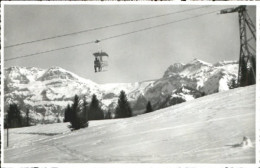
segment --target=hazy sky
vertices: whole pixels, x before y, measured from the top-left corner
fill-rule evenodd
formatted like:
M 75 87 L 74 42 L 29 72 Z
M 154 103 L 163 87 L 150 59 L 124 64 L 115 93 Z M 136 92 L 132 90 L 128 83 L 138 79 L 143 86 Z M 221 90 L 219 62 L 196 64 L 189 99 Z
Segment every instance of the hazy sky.
M 238 13 L 219 15 L 216 13 L 192 19 L 145 31 L 116 38 L 101 42 L 99 46 L 96 44 L 91 44 L 15 60 L 5 62 L 5 67 L 15 66 L 38 67 L 47 69 L 53 66 L 58 66 L 98 83 L 125 82 L 132 82 L 160 78 L 169 65 L 179 62 L 186 63 L 191 61 L 195 58 L 208 62 L 213 63 L 223 60 L 238 60 L 239 54 L 239 38 Z M 35 40 L 68 33 L 139 19 L 198 7 L 193 5 L 97 5 L 19 5 L 6 5 L 4 9 L 4 36 L 5 46 L 28 41 Z M 234 6 L 212 6 L 202 9 L 158 18 L 90 32 L 34 43 L 24 45 L 5 49 L 4 58 L 10 58 L 68 46 L 86 42 L 134 31 L 140 29 L 181 19 L 212 11 L 233 7 Z M 109 54 L 109 64 L 108 71 L 100 73 L 94 73 L 93 63 L 94 59 L 92 53 L 102 49 Z M 248 7 L 250 15 L 255 22 L 255 7 Z

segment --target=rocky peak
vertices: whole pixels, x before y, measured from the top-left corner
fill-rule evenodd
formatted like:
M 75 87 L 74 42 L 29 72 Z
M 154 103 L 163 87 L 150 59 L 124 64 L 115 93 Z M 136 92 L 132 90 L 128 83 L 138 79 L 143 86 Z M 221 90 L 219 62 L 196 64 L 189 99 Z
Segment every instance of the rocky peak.
M 193 65 L 197 65 L 208 66 L 212 66 L 212 64 L 205 62 L 196 58 L 194 59 L 189 63 L 187 64 Z
M 229 65 L 238 64 L 238 61 L 221 61 L 216 63 L 213 65 L 219 67 L 220 66 Z
M 52 67 L 46 71 L 45 72 L 42 76 L 37 79 L 37 81 L 42 81 L 56 79 L 65 79 L 76 80 L 76 77 L 74 76 L 69 72 L 59 67 Z
M 180 63 L 174 63 L 174 64 L 169 66 L 168 68 L 165 72 L 163 76 L 163 77 L 167 77 L 173 74 L 175 74 L 181 72 L 183 70 L 184 64 Z

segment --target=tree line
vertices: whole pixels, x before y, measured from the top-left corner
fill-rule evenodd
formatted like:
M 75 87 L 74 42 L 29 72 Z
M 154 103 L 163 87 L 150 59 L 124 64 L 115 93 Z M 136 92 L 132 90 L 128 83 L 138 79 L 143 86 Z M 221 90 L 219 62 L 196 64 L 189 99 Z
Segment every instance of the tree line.
M 108 110 L 105 114 L 105 111 L 101 108 L 101 104 L 96 95 L 94 93 L 92 97 L 90 104 L 86 101 L 85 96 L 81 101 L 78 96 L 79 95 L 75 95 L 74 100 L 72 105 L 68 104 L 66 108 L 65 107 L 64 118 L 64 122 L 70 122 L 70 126 L 71 130 L 76 130 L 82 128 L 87 127 L 90 120 L 95 120 L 110 119 L 112 118 L 110 110 Z M 126 118 L 131 117 L 133 116 L 131 107 L 126 95 L 125 91 L 121 91 L 119 96 L 118 101 L 113 118 Z
M 118 100 L 113 116 L 110 109 L 106 112 L 101 108 L 101 104 L 96 95 L 94 93 L 89 104 L 84 96 L 81 100 L 78 95 L 74 95 L 73 103 L 67 105 L 64 111 L 64 122 L 70 122 L 69 128 L 72 130 L 76 130 L 82 128 L 88 127 L 89 121 L 92 120 L 97 120 L 117 118 L 125 118 L 132 117 L 133 113 L 125 92 L 121 90 Z M 29 108 L 26 112 L 25 116 L 22 116 L 21 112 L 17 104 L 11 103 L 7 111 L 7 115 L 5 117 L 5 125 L 4 123 L 5 128 L 15 128 L 19 127 L 30 126 Z M 145 112 L 143 113 L 148 113 L 153 111 L 150 101 L 148 101 Z
M 21 127 L 30 126 L 30 120 L 29 113 L 29 109 L 26 109 L 26 113 L 25 116 L 22 115 L 20 110 L 17 104 L 15 103 L 11 103 L 13 104 L 10 104 L 4 119 L 4 127 L 7 128 L 16 128 Z

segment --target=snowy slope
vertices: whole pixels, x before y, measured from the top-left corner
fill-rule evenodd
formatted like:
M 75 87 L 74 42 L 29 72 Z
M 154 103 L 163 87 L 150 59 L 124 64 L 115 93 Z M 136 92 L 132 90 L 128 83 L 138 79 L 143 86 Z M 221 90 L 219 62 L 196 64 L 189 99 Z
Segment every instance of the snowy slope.
M 237 62 L 231 61 L 220 62 L 213 65 L 196 59 L 186 64 L 177 63 L 170 66 L 166 71 L 163 77 L 157 80 L 129 83 L 120 83 L 98 84 L 90 80 L 82 78 L 73 73 L 59 67 L 53 67 L 46 70 L 34 67 L 30 68 L 24 67 L 12 67 L 5 69 L 5 109 L 7 109 L 9 104 L 13 102 L 18 103 L 22 110 L 30 109 L 30 117 L 34 119 L 33 123 L 50 123 L 62 120 L 65 108 L 68 103 L 72 103 L 74 95 L 77 94 L 81 97 L 85 96 L 89 102 L 94 93 L 101 101 L 103 110 L 109 109 L 112 113 L 117 104 L 118 96 L 121 90 L 125 91 L 133 109 L 133 113 L 136 115 L 143 113 L 145 111 L 146 103 L 150 100 L 155 110 L 165 107 L 176 104 L 176 102 L 180 102 L 192 100 L 205 94 L 210 94 L 222 91 L 229 90 L 229 84 L 232 79 L 236 79 L 238 66 Z
M 93 121 L 90 122 L 90 127 L 72 132 L 68 132 L 64 123 L 39 126 L 35 126 L 27 128 L 11 129 L 10 139 L 11 145 L 8 149 L 5 146 L 4 159 L 5 163 L 27 163 L 36 162 L 40 163 L 49 162 L 81 162 L 85 163 L 92 162 L 125 162 L 187 163 L 255 163 L 255 86 L 251 86 L 214 94 L 156 111 L 152 113 L 141 115 L 126 119 L 115 120 Z M 239 146 L 244 136 L 249 137 L 253 143 L 253 147 L 246 147 L 244 148 Z M 53 136 L 41 134 L 47 134 L 49 132 L 58 134 Z M 40 135 L 45 137 L 35 137 Z

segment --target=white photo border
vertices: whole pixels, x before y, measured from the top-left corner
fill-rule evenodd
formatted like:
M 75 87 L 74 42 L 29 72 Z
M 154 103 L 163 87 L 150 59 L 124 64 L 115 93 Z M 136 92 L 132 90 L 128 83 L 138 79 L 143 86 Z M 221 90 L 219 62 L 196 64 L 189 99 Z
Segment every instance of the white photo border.
M 126 168 L 134 167 L 151 168 L 216 168 L 253 168 L 260 167 L 260 151 L 259 147 L 260 137 L 260 106 L 259 102 L 260 98 L 260 72 L 259 74 L 260 61 L 257 57 L 257 68 L 256 99 L 255 132 L 256 136 L 255 145 L 255 157 L 256 163 L 248 164 L 196 164 L 198 163 L 190 164 L 168 164 L 134 163 L 125 163 L 121 164 L 117 163 L 79 163 L 28 163 L 24 164 L 18 163 L 4 163 L 4 98 L 4 46 L 4 7 L 7 5 L 249 5 L 256 6 L 256 28 L 257 40 L 256 45 L 257 47 L 256 52 L 258 56 L 260 46 L 259 42 L 260 38 L 259 31 L 260 25 L 260 9 L 260 2 L 254 1 L 159 1 L 95 1 L 2 1 L 1 4 L 1 69 L 1 117 L 1 159 L 2 167 L 7 168 L 24 168 L 28 167 L 51 168 L 84 168 L 88 167 L 95 168 L 108 168 L 106 167 L 120 168 L 123 166 Z

